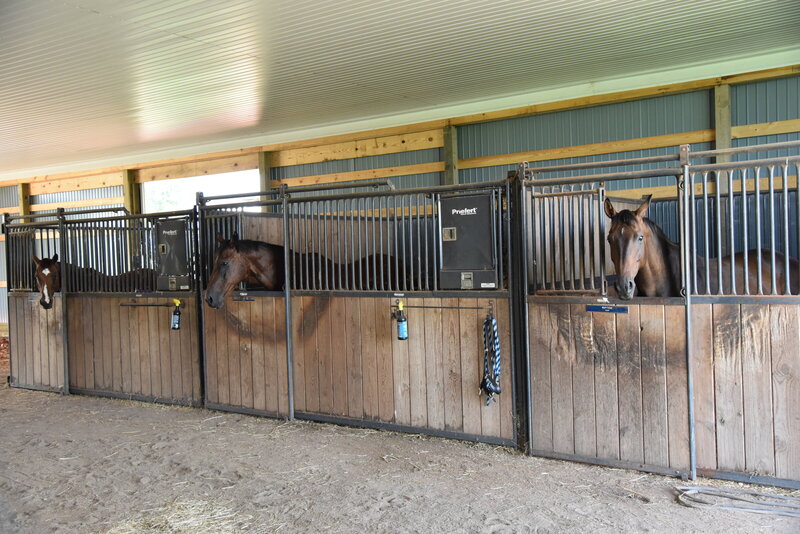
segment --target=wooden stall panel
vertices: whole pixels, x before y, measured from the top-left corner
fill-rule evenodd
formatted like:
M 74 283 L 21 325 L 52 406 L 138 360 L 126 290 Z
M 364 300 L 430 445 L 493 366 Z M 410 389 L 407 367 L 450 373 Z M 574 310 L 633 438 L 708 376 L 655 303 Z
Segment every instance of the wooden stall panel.
M 572 304 L 556 299 L 533 299 L 529 304 L 532 413 L 532 449 L 534 453 L 576 456 L 581 458 L 607 460 L 662 469 L 688 470 L 688 419 L 686 383 L 685 336 L 682 331 L 684 308 L 677 306 L 651 305 L 628 305 L 628 313 L 608 313 L 588 312 L 585 304 Z M 667 324 L 678 332 L 667 337 Z
M 10 293 L 8 302 L 10 350 L 12 386 L 51 390 L 63 390 L 64 382 L 64 362 L 62 320 L 62 299 L 60 293 L 54 296 L 52 309 L 46 310 L 39 305 L 40 293 Z
M 205 367 L 207 405 L 212 408 L 250 411 L 265 415 L 279 416 L 288 414 L 288 392 L 285 335 L 285 312 L 284 299 L 275 297 L 256 297 L 251 300 L 238 301 L 229 296 L 223 308 L 216 310 L 205 305 L 204 312 L 205 327 L 203 332 L 206 350 Z
M 409 340 L 401 341 L 396 338 L 396 324 L 390 313 L 394 298 L 302 296 L 294 299 L 294 347 L 295 397 L 297 410 L 312 418 L 315 414 L 339 417 L 344 420 L 381 422 L 422 429 L 440 430 L 477 437 L 483 436 L 513 440 L 515 435 L 507 301 L 494 299 L 465 299 L 413 298 L 405 299 L 409 324 Z M 483 322 L 491 300 L 498 321 L 502 358 L 501 386 L 503 393 L 488 407 L 478 389 L 483 373 Z
M 201 401 L 200 360 L 196 341 L 197 329 L 196 298 L 181 298 L 181 330 L 171 330 L 172 298 L 133 298 L 82 296 L 70 296 L 68 320 L 70 387 L 81 392 L 104 394 L 146 400 L 197 404 Z M 131 306 L 122 304 L 159 304 L 160 306 Z

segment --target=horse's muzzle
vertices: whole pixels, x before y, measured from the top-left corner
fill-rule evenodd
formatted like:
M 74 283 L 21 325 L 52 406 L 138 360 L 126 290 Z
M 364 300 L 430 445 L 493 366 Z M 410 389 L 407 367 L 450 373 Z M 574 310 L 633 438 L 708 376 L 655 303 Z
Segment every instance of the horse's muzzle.
M 615 285 L 619 298 L 625 300 L 630 300 L 634 295 L 636 287 L 635 282 L 631 279 L 626 280 L 618 279 Z
M 218 309 L 222 308 L 224 301 L 224 299 L 216 299 L 212 296 L 211 295 L 207 295 L 205 300 L 208 305 L 212 308 L 214 309 Z
M 53 307 L 53 301 L 47 302 L 42 298 L 39 302 L 41 306 L 45 309 L 49 310 L 50 309 Z

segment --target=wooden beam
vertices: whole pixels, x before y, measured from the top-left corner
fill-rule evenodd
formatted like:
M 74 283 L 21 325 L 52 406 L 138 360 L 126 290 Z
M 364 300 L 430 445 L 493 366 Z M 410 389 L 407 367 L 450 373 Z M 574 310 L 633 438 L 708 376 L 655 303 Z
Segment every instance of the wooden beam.
M 252 154 L 242 155 L 211 160 L 194 161 L 170 165 L 140 168 L 136 179 L 137 183 L 141 183 L 160 180 L 218 174 L 237 171 L 258 169 L 258 152 L 253 152 Z
M 800 119 L 789 119 L 791 120 L 776 121 L 747 125 L 731 126 L 731 137 L 734 139 L 761 136 L 775 135 L 800 132 Z
M 724 149 L 731 148 L 732 142 L 731 119 L 731 88 L 729 84 L 725 84 L 714 87 L 714 113 L 715 149 Z M 718 163 L 727 162 L 731 160 L 730 155 L 721 155 L 716 158 Z
M 17 184 L 18 202 L 18 207 L 20 215 L 25 215 L 30 214 L 30 184 L 25 183 Z
M 125 169 L 122 173 L 123 202 L 124 206 L 129 212 L 131 214 L 138 214 L 142 213 L 141 196 L 141 187 L 136 181 L 138 171 L 131 169 Z
M 398 153 L 433 148 L 443 147 L 443 134 L 441 129 L 437 129 L 379 137 L 328 144 L 324 144 L 311 147 L 271 151 L 270 165 L 276 167 L 350 159 L 360 157 Z
M 122 185 L 122 171 L 111 173 L 107 173 L 91 176 L 83 176 L 75 178 L 45 182 L 30 182 L 30 190 L 32 195 L 37 195 L 99 188 L 117 186 Z
M 454 185 L 459 183 L 459 164 L 458 155 L 457 128 L 452 125 L 443 128 L 444 138 L 444 145 L 443 156 L 445 167 L 443 178 L 443 185 Z
M 54 210 L 60 207 L 63 208 L 70 208 L 89 207 L 110 205 L 119 204 L 124 204 L 126 198 L 122 197 L 105 197 L 107 198 L 88 199 L 73 201 L 37 204 L 30 205 L 31 212 Z
M 271 152 L 259 152 L 258 155 L 259 181 L 259 191 L 268 191 L 271 187 L 272 182 L 271 173 L 271 167 L 270 162 L 271 156 Z M 268 206 L 261 206 L 260 211 L 265 213 L 273 210 Z
M 459 168 L 464 169 L 515 164 L 525 161 L 531 162 L 552 160 L 573 157 L 580 157 L 665 147 L 676 146 L 680 144 L 708 142 L 714 139 L 714 130 L 699 130 L 697 131 L 680 133 L 583 145 L 554 148 L 507 154 L 471 158 L 459 160 Z
M 417 174 L 440 172 L 444 171 L 444 162 L 434 162 L 428 163 L 355 171 L 308 176 L 272 181 L 272 187 L 278 187 L 284 183 L 290 186 L 311 185 L 355 181 L 384 178 Z

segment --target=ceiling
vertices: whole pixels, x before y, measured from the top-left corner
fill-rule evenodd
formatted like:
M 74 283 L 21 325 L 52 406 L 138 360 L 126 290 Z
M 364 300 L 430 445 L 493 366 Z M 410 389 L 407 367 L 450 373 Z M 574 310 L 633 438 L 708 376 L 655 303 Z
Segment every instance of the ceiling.
M 1 0 L 0 5 L 0 180 L 155 160 L 415 122 L 581 96 L 800 63 L 800 3 L 796 0 L 492 0 L 209 0 Z

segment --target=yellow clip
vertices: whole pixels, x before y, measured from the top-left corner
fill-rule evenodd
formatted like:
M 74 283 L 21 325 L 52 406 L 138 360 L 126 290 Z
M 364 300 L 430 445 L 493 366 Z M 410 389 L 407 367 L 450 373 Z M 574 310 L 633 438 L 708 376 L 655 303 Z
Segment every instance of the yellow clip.
M 398 310 L 401 311 L 403 310 L 403 302 L 398 300 L 397 303 Z
M 173 303 L 176 307 L 180 307 L 181 303 L 182 302 L 178 299 L 172 299 Z

